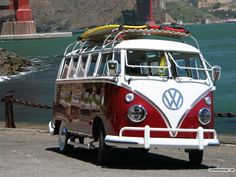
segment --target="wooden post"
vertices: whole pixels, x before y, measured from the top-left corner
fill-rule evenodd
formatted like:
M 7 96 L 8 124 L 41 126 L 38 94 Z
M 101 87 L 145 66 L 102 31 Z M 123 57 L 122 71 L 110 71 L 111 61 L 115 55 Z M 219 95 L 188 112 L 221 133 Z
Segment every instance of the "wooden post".
M 11 94 L 6 94 L 4 98 L 5 102 L 5 120 L 6 122 L 5 127 L 8 128 L 16 128 L 14 121 L 13 108 L 13 101 L 12 103 L 13 95 Z

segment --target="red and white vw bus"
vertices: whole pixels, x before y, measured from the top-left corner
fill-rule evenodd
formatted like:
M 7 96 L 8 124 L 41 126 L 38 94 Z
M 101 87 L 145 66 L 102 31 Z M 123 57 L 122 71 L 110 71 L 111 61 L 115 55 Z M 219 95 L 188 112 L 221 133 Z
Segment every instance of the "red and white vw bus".
M 220 67 L 210 65 L 204 58 L 200 50 L 194 46 L 171 39 L 187 37 L 170 31 L 158 33 L 158 30 L 140 29 L 138 30 L 123 30 L 109 36 L 102 42 L 96 42 L 87 40 L 78 41 L 68 46 L 61 63 L 56 81 L 54 108 L 54 118 L 49 124 L 49 129 L 52 134 L 59 134 L 58 142 L 60 151 L 65 152 L 76 146 L 85 146 L 89 148 L 98 148 L 98 161 L 101 165 L 107 161 L 109 149 L 114 147 L 141 148 L 148 150 L 152 147 L 181 148 L 188 152 L 190 162 L 194 164 L 201 164 L 205 147 L 219 145 L 214 125 L 213 91 L 215 90 L 214 82 L 220 78 Z M 156 34 L 173 37 L 170 39 L 144 38 L 148 35 Z

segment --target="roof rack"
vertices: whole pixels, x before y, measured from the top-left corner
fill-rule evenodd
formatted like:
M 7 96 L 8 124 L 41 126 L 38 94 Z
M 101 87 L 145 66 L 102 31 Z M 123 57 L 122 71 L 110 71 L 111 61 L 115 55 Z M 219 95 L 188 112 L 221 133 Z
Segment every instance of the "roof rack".
M 79 49 L 80 53 L 82 51 L 85 45 L 94 46 L 100 44 L 102 45 L 101 50 L 104 50 L 108 44 L 111 44 L 111 48 L 113 49 L 116 43 L 120 42 L 124 40 L 133 39 L 138 39 L 142 38 L 146 36 L 152 36 L 165 37 L 177 39 L 181 40 L 185 43 L 186 42 L 181 39 L 188 37 L 189 37 L 193 40 L 196 45 L 196 46 L 199 50 L 199 45 L 196 39 L 186 30 L 186 32 L 181 32 L 172 30 L 160 29 L 162 28 L 156 29 L 128 29 L 124 29 L 121 27 L 112 30 L 111 33 L 103 36 L 99 36 L 96 38 L 92 38 L 82 39 L 71 44 L 67 47 L 64 53 L 64 56 L 71 52 L 73 56 L 73 54 Z M 72 46 L 72 50 L 70 52 L 69 50 Z M 77 48 L 77 46 L 81 47 Z

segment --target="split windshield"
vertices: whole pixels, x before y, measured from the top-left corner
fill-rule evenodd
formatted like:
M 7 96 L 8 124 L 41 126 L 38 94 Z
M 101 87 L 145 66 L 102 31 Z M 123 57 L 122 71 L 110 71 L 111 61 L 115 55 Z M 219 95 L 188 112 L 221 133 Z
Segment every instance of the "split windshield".
M 172 77 L 176 78 L 177 77 L 186 77 L 194 79 L 205 80 L 206 78 L 206 72 L 203 66 L 202 60 L 200 58 L 199 54 L 189 53 L 174 52 L 154 51 L 129 50 L 127 50 L 127 55 L 125 73 L 129 76 L 153 76 Z
M 204 69 L 203 63 L 202 62 L 198 54 L 181 53 L 175 52 L 171 52 L 170 54 L 169 52 L 169 57 L 173 66 L 172 68 L 172 72 L 173 76 L 180 77 L 189 77 L 194 79 L 205 80 L 206 78 L 206 72 Z

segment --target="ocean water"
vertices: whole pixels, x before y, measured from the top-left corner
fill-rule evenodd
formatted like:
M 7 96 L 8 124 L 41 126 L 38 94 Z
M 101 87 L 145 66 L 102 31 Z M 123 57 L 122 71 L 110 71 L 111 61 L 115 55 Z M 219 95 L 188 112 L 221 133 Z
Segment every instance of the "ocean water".
M 0 41 L 0 48 L 5 48 L 23 56 L 35 62 L 40 63 L 41 67 L 40 69 L 29 74 L 24 75 L 11 78 L 11 80 L 3 82 L 0 82 L 0 98 L 4 96 L 5 93 L 12 92 L 16 98 L 50 105 L 53 105 L 54 84 L 61 58 L 65 48 L 68 44 L 76 40 L 77 36 L 74 36 L 69 38 L 34 40 L 12 41 Z M 214 95 L 215 96 L 214 103 L 216 112 L 236 112 L 236 32 L 236 23 L 230 24 L 222 24 L 196 25 L 186 26 L 198 41 L 201 50 L 205 58 L 213 65 L 220 65 L 222 68 L 222 72 L 221 79 L 216 83 L 217 89 Z M 52 117 L 52 111 L 34 108 L 30 108 L 14 104 L 14 117 L 16 122 L 48 122 Z M 216 130 L 220 133 L 236 135 L 236 118 L 216 118 Z M 0 121 L 4 121 L 5 117 L 4 112 L 4 104 L 0 102 Z

